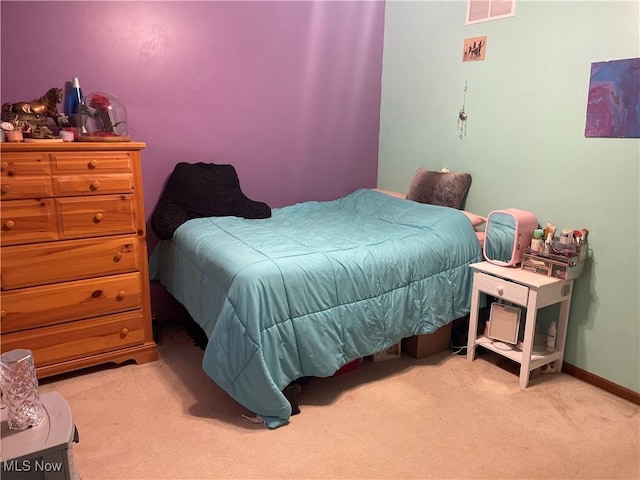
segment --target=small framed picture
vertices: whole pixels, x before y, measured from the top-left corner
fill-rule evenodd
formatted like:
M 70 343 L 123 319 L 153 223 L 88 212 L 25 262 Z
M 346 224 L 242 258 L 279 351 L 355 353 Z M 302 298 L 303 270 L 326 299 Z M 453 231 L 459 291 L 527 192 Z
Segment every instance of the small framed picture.
M 476 61 L 481 61 L 485 59 L 487 40 L 487 36 L 477 37 L 469 38 L 464 40 L 463 62 Z

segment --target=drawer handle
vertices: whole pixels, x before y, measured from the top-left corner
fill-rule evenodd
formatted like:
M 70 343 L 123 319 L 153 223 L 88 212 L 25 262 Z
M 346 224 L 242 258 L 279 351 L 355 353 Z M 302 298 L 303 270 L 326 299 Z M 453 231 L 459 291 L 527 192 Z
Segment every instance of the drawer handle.
M 129 332 L 129 329 L 125 327 L 125 328 L 122 329 L 120 335 L 122 338 L 126 337 Z
M 94 220 L 97 224 L 98 223 L 104 218 L 103 215 L 104 214 L 98 213 L 94 216 Z
M 0 318 L 4 318 L 6 316 L 7 312 L 3 310 L 0 313 Z
M 119 291 L 116 297 L 119 300 L 125 299 L 126 293 L 125 291 Z
M 5 224 L 6 229 L 10 229 L 9 230 L 15 227 L 15 222 L 12 220 L 8 220 Z
M 499 296 L 503 296 L 504 294 L 504 288 L 502 286 L 498 286 L 497 288 L 497 292 Z
M 123 257 L 123 253 L 122 252 L 118 252 L 114 257 L 114 261 L 116 262 L 120 261 Z
M 2 185 L 0 190 L 2 194 L 6 194 L 9 193 L 10 189 L 9 185 Z
M 1 167 L 3 171 L 7 169 L 9 166 L 8 162 L 4 161 L 1 163 Z
M 100 186 L 100 182 L 96 181 L 95 181 L 91 183 L 90 188 L 90 189 L 94 191 L 97 190 Z
M 97 167 L 98 165 L 98 161 L 96 159 L 92 159 L 89 163 L 88 165 L 90 169 L 93 169 Z

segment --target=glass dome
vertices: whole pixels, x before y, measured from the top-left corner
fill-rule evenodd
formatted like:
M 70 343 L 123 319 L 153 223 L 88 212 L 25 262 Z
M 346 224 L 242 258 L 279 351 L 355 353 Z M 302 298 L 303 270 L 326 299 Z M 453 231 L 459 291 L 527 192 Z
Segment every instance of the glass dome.
M 114 94 L 103 91 L 96 91 L 84 96 L 81 101 L 79 108 L 81 122 L 79 135 L 88 139 L 106 139 L 110 138 L 115 139 L 128 139 L 127 111 L 124 105 Z

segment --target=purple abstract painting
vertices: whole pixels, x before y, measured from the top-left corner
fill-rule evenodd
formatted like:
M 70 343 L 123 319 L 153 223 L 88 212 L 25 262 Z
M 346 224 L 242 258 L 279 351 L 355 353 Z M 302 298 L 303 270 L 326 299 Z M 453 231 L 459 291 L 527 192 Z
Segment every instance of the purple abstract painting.
M 585 137 L 640 138 L 640 58 L 627 59 L 592 63 L 586 120 Z

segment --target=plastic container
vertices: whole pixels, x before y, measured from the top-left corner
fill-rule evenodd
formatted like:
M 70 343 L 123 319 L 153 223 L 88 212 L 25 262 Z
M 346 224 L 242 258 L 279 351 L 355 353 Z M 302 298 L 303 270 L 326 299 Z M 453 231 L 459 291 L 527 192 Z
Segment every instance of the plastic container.
M 573 231 L 568 229 L 563 229 L 560 238 L 560 243 L 565 244 L 573 244 L 574 240 Z
M 24 141 L 24 137 L 22 131 L 15 129 L 14 130 L 6 131 L 5 136 L 6 134 L 6 141 L 9 142 L 20 142 Z
M 549 352 L 553 352 L 555 349 L 557 329 L 556 328 L 556 323 L 557 322 L 553 321 L 550 326 L 548 330 L 546 341 L 546 350 Z
M 544 233 L 542 229 L 537 229 L 533 231 L 533 236 L 530 249 L 536 252 L 540 252 L 544 251 L 544 246 L 545 242 L 543 237 Z
M 561 241 L 553 240 L 551 244 L 551 253 L 557 255 L 568 257 L 575 257 L 578 253 L 578 245 L 574 244 L 568 244 Z

